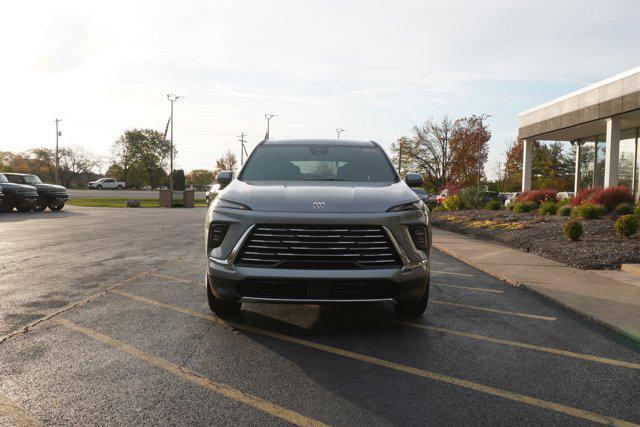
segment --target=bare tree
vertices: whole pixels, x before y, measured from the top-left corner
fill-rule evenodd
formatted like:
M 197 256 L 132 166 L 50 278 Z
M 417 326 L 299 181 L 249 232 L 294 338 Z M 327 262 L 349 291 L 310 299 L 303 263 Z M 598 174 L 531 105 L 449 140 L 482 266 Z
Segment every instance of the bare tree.
M 215 168 L 214 173 L 216 174 L 222 171 L 231 171 L 235 172 L 237 165 L 237 159 L 235 155 L 231 150 L 227 150 L 224 155 L 217 159 Z
M 89 153 L 80 147 L 64 147 L 59 150 L 60 164 L 60 172 L 62 180 L 65 186 L 69 186 L 72 180 L 81 175 L 91 173 L 100 166 L 100 161 L 96 159 L 93 155 Z

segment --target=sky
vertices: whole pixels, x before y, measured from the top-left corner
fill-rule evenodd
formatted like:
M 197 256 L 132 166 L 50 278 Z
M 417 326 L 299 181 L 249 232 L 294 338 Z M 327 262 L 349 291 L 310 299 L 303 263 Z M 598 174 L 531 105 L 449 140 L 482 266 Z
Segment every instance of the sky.
M 171 92 L 186 97 L 175 104 L 174 140 L 178 151 L 177 169 L 214 168 L 215 160 L 229 148 L 239 155 L 238 134 L 246 133 L 250 150 L 264 137 L 266 126 L 265 113 L 278 114 L 271 122 L 271 138 L 334 138 L 336 128 L 347 129 L 342 138 L 376 140 L 387 149 L 399 136 L 410 135 L 413 127 L 429 118 L 458 117 L 474 114 L 490 114 L 488 121 L 492 134 L 487 174 L 494 178 L 508 144 L 516 138 L 519 112 L 600 80 L 640 65 L 640 0 L 548 1 L 489 0 L 461 1 L 294 0 L 86 1 L 56 1 L 8 2 L 0 16 L 1 151 L 21 151 L 40 146 L 55 147 L 55 118 L 61 118 L 61 145 L 80 146 L 104 159 L 107 168 L 113 141 L 127 129 L 147 127 L 164 131 L 171 107 L 165 96 Z

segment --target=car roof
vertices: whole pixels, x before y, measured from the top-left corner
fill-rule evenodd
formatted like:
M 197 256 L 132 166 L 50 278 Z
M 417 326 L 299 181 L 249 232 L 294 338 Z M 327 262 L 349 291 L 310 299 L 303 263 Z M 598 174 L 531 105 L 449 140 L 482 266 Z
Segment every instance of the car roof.
M 262 144 L 267 145 L 328 145 L 335 146 L 339 145 L 356 146 L 369 146 L 367 147 L 377 146 L 377 144 L 373 141 L 349 140 L 343 139 L 291 139 L 287 140 L 267 140 L 262 142 Z
M 0 173 L 5 175 L 22 176 L 32 176 L 33 174 L 18 173 L 10 172 L 0 172 Z

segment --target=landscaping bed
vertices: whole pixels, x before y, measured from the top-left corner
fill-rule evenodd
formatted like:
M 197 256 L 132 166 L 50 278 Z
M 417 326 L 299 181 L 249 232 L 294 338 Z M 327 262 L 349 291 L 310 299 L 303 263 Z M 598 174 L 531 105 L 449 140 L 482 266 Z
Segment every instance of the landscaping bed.
M 122 208 L 127 207 L 127 202 L 131 198 L 121 197 L 103 197 L 98 198 L 70 198 L 67 203 L 70 205 L 88 207 L 99 207 Z M 148 199 L 138 199 L 141 208 L 159 208 L 159 199 Z M 208 205 L 204 199 L 194 199 L 194 207 L 207 207 Z M 178 207 L 182 206 L 182 200 L 174 201 L 174 207 Z
M 629 238 L 616 234 L 614 228 L 614 219 L 607 217 L 601 219 L 581 220 L 584 232 L 580 240 L 573 242 L 564 235 L 562 229 L 567 218 L 551 215 L 541 215 L 530 213 L 515 214 L 509 210 L 490 211 L 486 210 L 471 210 L 443 211 L 437 210 L 432 212 L 433 225 L 439 228 L 467 235 L 484 240 L 496 242 L 522 251 L 529 252 L 575 267 L 585 269 L 619 269 L 622 263 L 640 263 L 640 238 L 637 234 Z

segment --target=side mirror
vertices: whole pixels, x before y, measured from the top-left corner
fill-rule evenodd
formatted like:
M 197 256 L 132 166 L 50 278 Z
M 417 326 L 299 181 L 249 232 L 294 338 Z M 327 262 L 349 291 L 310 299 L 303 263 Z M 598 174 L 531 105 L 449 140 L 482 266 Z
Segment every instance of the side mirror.
M 228 185 L 232 181 L 233 177 L 233 172 L 231 171 L 222 171 L 217 174 L 216 179 L 217 183 L 220 184 L 220 188 L 223 188 Z
M 417 173 L 407 173 L 405 177 L 405 183 L 410 187 L 419 187 L 423 186 L 424 182 L 424 179 L 422 175 Z

